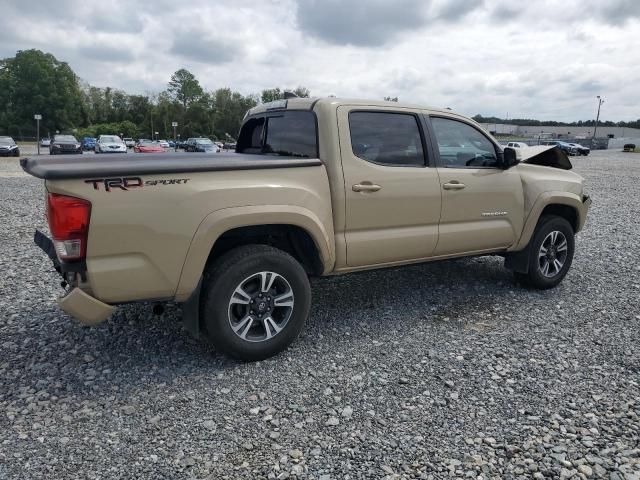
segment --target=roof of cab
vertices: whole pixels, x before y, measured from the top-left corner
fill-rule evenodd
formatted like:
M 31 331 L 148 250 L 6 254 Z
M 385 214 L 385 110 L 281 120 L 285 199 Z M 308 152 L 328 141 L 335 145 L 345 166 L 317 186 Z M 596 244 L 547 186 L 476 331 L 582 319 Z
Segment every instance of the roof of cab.
M 312 110 L 318 105 L 332 105 L 336 107 L 341 105 L 345 105 L 369 107 L 393 107 L 401 109 L 415 109 L 452 114 L 456 113 L 446 108 L 437 108 L 407 103 L 378 100 L 354 99 L 343 99 L 334 97 L 294 98 L 289 99 L 260 104 L 248 111 L 247 116 L 258 114 L 271 110 L 279 110 L 283 109 L 292 110 Z

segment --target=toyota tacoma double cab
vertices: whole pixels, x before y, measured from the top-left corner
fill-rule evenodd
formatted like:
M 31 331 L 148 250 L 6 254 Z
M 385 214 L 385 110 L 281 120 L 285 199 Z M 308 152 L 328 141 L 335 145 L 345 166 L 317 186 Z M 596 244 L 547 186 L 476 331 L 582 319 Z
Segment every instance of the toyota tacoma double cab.
M 309 277 L 337 274 L 467 256 L 500 255 L 521 283 L 540 289 L 553 288 L 565 277 L 574 257 L 574 237 L 583 227 L 591 201 L 583 190 L 583 178 L 569 170 L 572 166 L 564 152 L 553 146 L 503 150 L 496 140 L 472 120 L 447 109 L 436 109 L 392 102 L 292 98 L 259 105 L 246 113 L 234 152 L 211 155 L 150 154 L 134 161 L 116 153 L 108 158 L 22 158 L 21 165 L 26 172 L 45 181 L 49 236 L 36 230 L 35 242 L 47 253 L 62 276 L 65 291 L 58 301 L 61 309 L 86 324 L 97 324 L 108 318 L 120 304 L 141 301 L 182 303 L 185 330 L 211 340 L 217 349 L 242 360 L 261 360 L 282 351 L 298 336 L 309 314 L 311 298 Z

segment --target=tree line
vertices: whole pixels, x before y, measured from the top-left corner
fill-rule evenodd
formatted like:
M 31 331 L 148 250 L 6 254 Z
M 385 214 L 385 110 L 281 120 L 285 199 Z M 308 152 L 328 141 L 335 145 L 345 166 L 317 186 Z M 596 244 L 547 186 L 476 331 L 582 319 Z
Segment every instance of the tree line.
M 472 117 L 472 118 L 479 123 L 492 124 L 508 124 L 522 126 L 575 126 L 594 127 L 596 122 L 595 119 L 591 120 L 568 122 L 548 121 L 544 121 L 532 119 L 504 119 L 497 117 L 485 117 L 479 114 Z M 640 128 L 640 118 L 639 120 L 628 122 L 622 121 L 618 122 L 598 120 L 598 125 L 601 126 L 613 127 Z
M 0 135 L 10 135 L 17 139 L 35 136 L 34 113 L 42 114 L 40 137 L 51 136 L 57 132 L 74 134 L 78 137 L 117 134 L 135 138 L 157 136 L 156 138 L 173 138 L 172 122 L 178 122 L 177 133 L 182 138 L 205 136 L 221 140 L 235 139 L 245 112 L 259 103 L 284 98 L 284 91 L 279 88 L 265 89 L 259 94 L 244 95 L 229 88 L 207 91 L 193 74 L 185 69 L 178 70 L 171 77 L 165 90 L 157 94 L 133 95 L 112 87 L 101 88 L 82 82 L 68 64 L 57 59 L 51 54 L 33 49 L 19 52 L 13 57 L 0 60 Z M 299 87 L 292 91 L 302 98 L 311 94 L 306 87 Z

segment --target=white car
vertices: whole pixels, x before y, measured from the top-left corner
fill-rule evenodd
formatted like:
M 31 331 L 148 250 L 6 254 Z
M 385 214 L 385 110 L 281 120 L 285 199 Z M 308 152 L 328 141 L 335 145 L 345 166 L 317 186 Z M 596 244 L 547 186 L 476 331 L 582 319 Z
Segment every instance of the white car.
M 127 153 L 127 147 L 123 140 L 119 136 L 115 135 L 100 135 L 96 143 L 95 150 L 95 154 L 106 153 Z
M 42 138 L 40 142 L 40 146 L 45 147 L 49 147 L 51 143 L 51 139 L 49 138 Z
M 164 148 L 168 148 L 170 147 L 169 143 L 165 140 L 158 140 L 158 143 Z
M 124 137 L 123 140 L 125 144 L 128 148 L 132 148 L 134 147 L 136 142 L 135 141 L 134 139 L 129 137 Z
M 528 148 L 528 146 L 526 143 L 522 142 L 509 142 L 506 146 L 506 147 L 515 148 Z

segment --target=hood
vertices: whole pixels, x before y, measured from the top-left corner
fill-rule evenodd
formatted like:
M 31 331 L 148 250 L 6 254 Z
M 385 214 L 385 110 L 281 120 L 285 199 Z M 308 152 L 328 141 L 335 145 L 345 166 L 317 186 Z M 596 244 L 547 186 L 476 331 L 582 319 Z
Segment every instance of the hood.
M 79 141 L 61 140 L 54 140 L 53 142 L 54 144 L 67 145 L 76 145 L 81 143 Z
M 101 142 L 101 145 L 104 146 L 115 146 L 122 147 L 126 145 L 124 143 L 114 142 Z
M 554 145 L 548 146 L 535 146 L 519 149 L 515 149 L 517 158 L 520 162 L 537 165 L 546 166 L 567 170 L 571 170 L 573 167 L 568 157 L 559 147 Z

